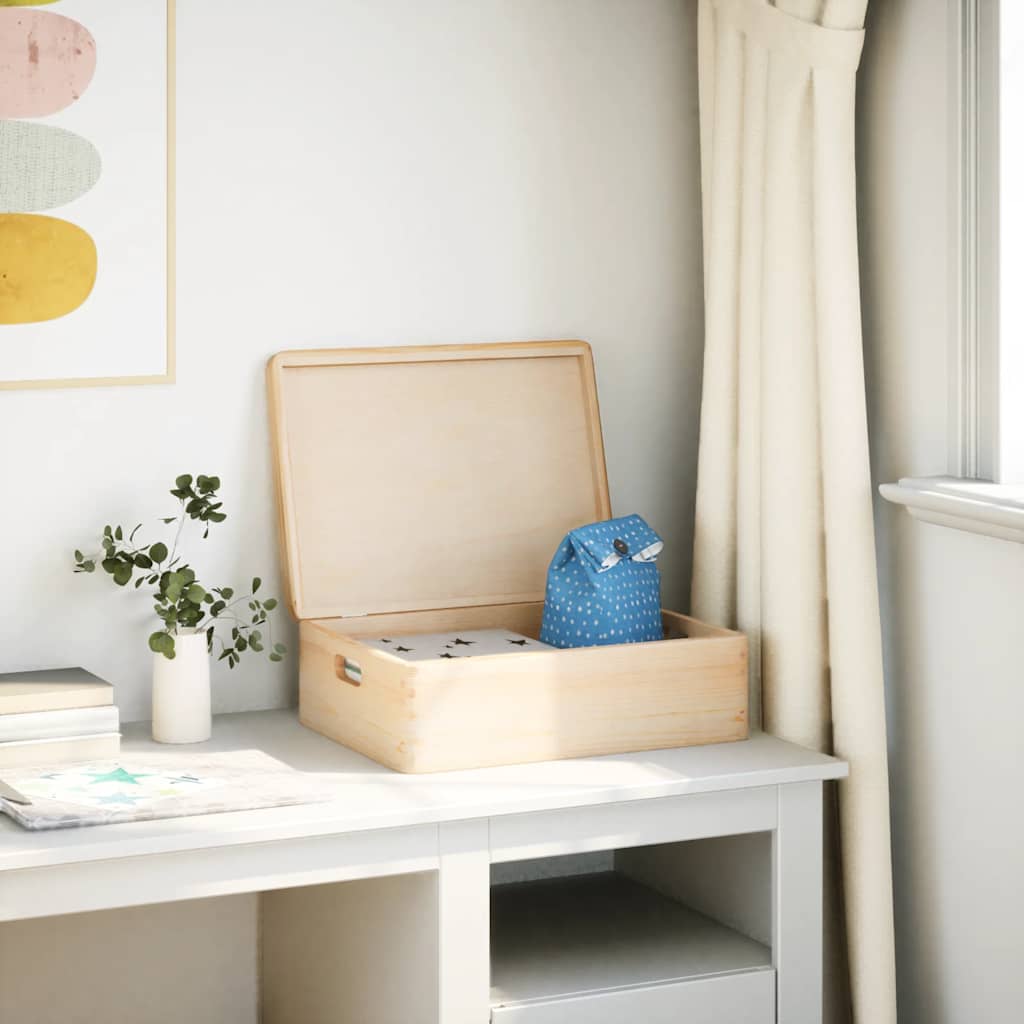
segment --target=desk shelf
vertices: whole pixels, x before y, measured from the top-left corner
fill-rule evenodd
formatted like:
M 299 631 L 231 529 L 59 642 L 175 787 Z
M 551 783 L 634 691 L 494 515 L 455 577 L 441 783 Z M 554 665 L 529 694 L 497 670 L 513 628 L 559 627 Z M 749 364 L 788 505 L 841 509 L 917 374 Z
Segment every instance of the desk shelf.
M 504 885 L 493 888 L 491 899 L 491 999 L 494 1024 L 545 1024 L 554 1020 L 569 1024 L 630 1016 L 651 1024 L 679 1020 L 697 1011 L 741 1024 L 772 1020 L 775 980 L 769 948 L 618 873 L 609 873 Z

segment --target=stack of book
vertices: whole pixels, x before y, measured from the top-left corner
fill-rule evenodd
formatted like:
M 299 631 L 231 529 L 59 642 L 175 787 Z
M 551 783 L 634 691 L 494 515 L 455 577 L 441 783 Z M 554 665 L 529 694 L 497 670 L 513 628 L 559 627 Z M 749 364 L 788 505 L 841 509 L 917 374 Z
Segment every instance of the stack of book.
M 120 724 L 118 708 L 113 704 L 113 687 L 80 667 L 54 670 L 0 675 L 0 768 L 30 765 L 40 765 L 116 757 L 120 750 Z

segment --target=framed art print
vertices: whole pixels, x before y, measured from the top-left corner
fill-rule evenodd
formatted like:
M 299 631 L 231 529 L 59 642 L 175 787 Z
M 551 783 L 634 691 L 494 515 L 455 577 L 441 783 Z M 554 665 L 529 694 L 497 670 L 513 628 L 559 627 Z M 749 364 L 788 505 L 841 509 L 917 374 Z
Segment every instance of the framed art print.
M 64 387 L 173 382 L 174 373 L 174 0 L 0 0 L 0 388 Z

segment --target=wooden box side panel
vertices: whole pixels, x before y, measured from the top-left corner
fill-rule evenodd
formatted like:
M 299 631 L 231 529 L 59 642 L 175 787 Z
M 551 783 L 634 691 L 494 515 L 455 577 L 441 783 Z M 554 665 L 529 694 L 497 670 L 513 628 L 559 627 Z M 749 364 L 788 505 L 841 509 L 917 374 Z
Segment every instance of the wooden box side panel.
M 419 730 L 412 749 L 415 771 L 435 771 L 639 751 L 740 740 L 748 738 L 747 643 L 743 636 L 702 640 L 671 640 L 658 643 L 478 658 L 458 664 L 425 665 L 417 679 L 415 705 Z
M 300 624 L 300 700 L 299 717 L 302 724 L 389 767 L 402 771 L 412 770 L 408 747 L 413 713 L 411 684 L 416 668 L 374 651 L 355 640 L 317 627 L 316 623 L 305 621 Z M 346 658 L 356 662 L 371 676 L 372 685 L 355 684 L 344 678 L 344 662 Z

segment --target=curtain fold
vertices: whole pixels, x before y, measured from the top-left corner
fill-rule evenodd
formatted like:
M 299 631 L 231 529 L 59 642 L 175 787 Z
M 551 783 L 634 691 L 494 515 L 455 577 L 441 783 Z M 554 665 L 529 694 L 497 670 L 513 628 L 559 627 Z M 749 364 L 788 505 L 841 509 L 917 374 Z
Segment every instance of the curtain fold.
M 694 554 L 693 609 L 700 618 L 736 625 L 751 638 L 751 721 L 776 735 L 848 759 L 852 773 L 838 790 L 838 835 L 829 836 L 826 905 L 834 932 L 826 937 L 826 1024 L 892 1024 L 896 1022 L 886 732 L 860 317 L 854 148 L 855 89 L 867 0 L 699 0 L 699 60 L 704 230 L 706 334 Z

